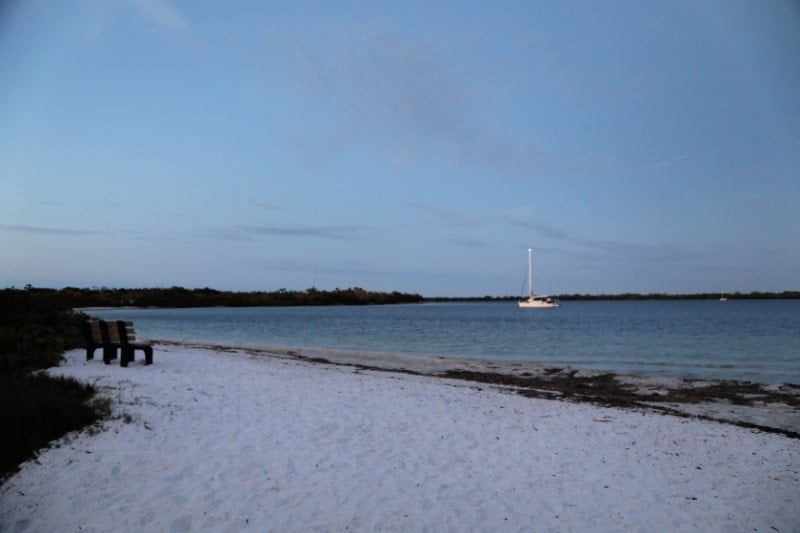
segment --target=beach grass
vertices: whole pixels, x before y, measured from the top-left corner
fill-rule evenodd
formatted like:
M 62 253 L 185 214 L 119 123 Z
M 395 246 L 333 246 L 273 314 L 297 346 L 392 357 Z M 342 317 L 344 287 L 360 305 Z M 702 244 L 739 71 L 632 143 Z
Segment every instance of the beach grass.
M 4 443 L 0 460 L 0 474 L 4 477 L 15 472 L 21 463 L 34 457 L 37 451 L 67 433 L 94 423 L 101 417 L 104 410 L 101 406 L 90 401 L 95 395 L 95 388 L 70 378 L 52 377 L 38 372 L 20 375 L 0 375 L 0 404 L 6 407 L 0 411 L 0 430 L 3 434 Z
M 33 289 L 5 289 L 0 292 L 0 406 L 0 432 L 3 436 L 0 452 L 0 482 L 14 473 L 22 462 L 35 457 L 37 451 L 68 432 L 85 427 L 104 417 L 108 409 L 102 402 L 92 402 L 95 392 L 94 387 L 69 378 L 51 377 L 39 370 L 59 365 L 64 351 L 81 346 L 80 325 L 87 315 L 60 306 L 42 293 Z

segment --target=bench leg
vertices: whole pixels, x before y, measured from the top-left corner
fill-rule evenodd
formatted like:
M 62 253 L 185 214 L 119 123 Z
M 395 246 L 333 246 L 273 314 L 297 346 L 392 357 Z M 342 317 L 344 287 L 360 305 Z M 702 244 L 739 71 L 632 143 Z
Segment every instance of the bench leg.
M 116 352 L 116 348 L 112 347 L 103 347 L 103 360 L 105 364 L 110 364 L 111 360 L 116 358 L 117 356 Z
M 153 351 L 152 347 L 148 346 L 147 345 L 144 349 L 145 355 L 145 365 L 149 365 L 153 363 Z
M 128 348 L 124 347 L 120 351 L 120 366 L 127 367 L 129 362 L 134 360 L 133 351 Z

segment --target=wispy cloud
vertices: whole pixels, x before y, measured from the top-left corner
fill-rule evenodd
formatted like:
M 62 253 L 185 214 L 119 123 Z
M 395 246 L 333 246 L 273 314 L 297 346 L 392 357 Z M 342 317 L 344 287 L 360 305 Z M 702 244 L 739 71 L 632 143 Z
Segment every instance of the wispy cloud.
M 416 154 L 435 155 L 457 166 L 477 167 L 505 177 L 529 176 L 534 169 L 533 150 L 529 143 L 491 130 L 480 118 L 481 108 L 470 96 L 468 85 L 454 74 L 454 70 L 433 44 L 424 42 L 410 42 L 398 36 L 381 20 L 371 19 L 344 29 L 328 47 L 315 49 L 310 39 L 293 35 L 285 47 L 294 68 L 297 84 L 316 99 L 326 101 L 326 109 L 335 113 L 335 123 L 329 128 L 333 133 L 316 132 L 314 139 L 298 143 L 322 154 L 336 153 L 323 147 L 328 142 L 337 144 L 336 148 L 347 142 L 380 142 L 379 154 L 404 154 L 402 159 L 391 156 L 392 163 L 411 159 Z M 312 160 L 306 150 L 304 157 Z
M 177 35 L 194 43 L 195 39 L 191 34 L 191 24 L 178 10 L 173 7 L 170 0 L 118 0 L 113 2 L 107 1 L 93 2 L 89 17 L 87 30 L 90 37 L 99 43 L 106 39 L 110 33 L 115 31 L 114 25 L 119 19 L 127 23 L 131 17 L 127 16 L 132 11 L 147 24 L 169 34 Z M 134 146 L 129 149 L 136 157 L 151 157 L 159 155 L 160 148 L 151 146 Z M 116 16 L 122 12 L 123 17 Z
M 504 215 L 505 219 L 509 224 L 529 230 L 543 237 L 559 241 L 570 241 L 574 238 L 570 234 L 538 219 L 529 216 L 512 213 Z
M 687 159 L 687 156 L 680 154 L 682 155 L 677 155 L 652 163 L 646 170 L 652 171 L 661 169 L 669 167 L 683 160 Z
M 0 231 L 15 233 L 57 236 L 83 236 L 100 235 L 104 232 L 89 230 L 80 230 L 57 228 L 42 227 L 8 224 L 0 224 Z
M 427 215 L 430 222 L 435 222 L 448 227 L 471 227 L 480 225 L 480 222 L 456 210 L 445 208 L 431 206 L 415 202 L 407 202 L 408 206 Z
M 467 228 L 474 228 L 485 225 L 485 222 L 465 214 L 457 210 L 431 206 L 415 202 L 407 202 L 408 206 L 426 215 L 426 220 L 421 224 L 427 226 L 439 226 L 464 230 Z M 484 249 L 493 247 L 488 241 L 467 233 L 460 232 L 447 234 L 444 239 L 447 243 L 466 248 L 477 248 Z
M 189 27 L 189 23 L 165 0 L 129 0 L 130 4 L 146 19 L 157 26 L 165 30 L 179 32 L 186 31 Z
M 553 240 L 570 247 L 601 254 L 606 259 L 612 259 L 620 261 L 651 262 L 671 262 L 692 260 L 699 258 L 699 254 L 695 251 L 684 246 L 668 243 L 640 243 L 588 238 L 564 231 L 538 219 L 516 215 L 506 215 L 506 219 L 509 224 L 526 229 L 541 237 Z
M 321 274 L 360 278 L 371 277 L 379 277 L 385 274 L 403 275 L 407 272 L 400 270 L 394 270 L 378 269 L 373 265 L 360 261 L 332 261 L 328 259 L 327 261 L 271 259 L 249 264 L 260 269 L 264 268 L 278 272 L 295 273 Z
M 249 200 L 250 204 L 262 210 L 269 211 L 283 211 L 283 208 L 273 204 L 268 203 L 255 200 Z
M 630 243 L 606 240 L 595 240 L 583 239 L 582 245 L 604 252 L 606 257 L 619 258 L 625 261 L 635 261 L 644 263 L 651 262 L 682 262 L 700 258 L 698 253 L 684 246 L 671 243 Z
M 291 237 L 300 237 L 326 239 L 341 240 L 350 240 L 363 237 L 368 228 L 366 226 L 356 225 L 308 226 L 303 225 L 281 226 L 249 225 L 236 228 L 246 235 L 254 236 Z
M 36 203 L 50 207 L 66 207 L 66 204 L 59 202 L 48 200 L 40 200 L 36 202 Z
M 385 265 L 353 259 L 342 260 L 328 257 L 323 260 L 305 258 L 301 260 L 296 260 L 277 257 L 258 261 L 249 261 L 243 264 L 249 267 L 255 267 L 261 272 L 268 270 L 284 273 L 288 275 L 297 274 L 309 274 L 318 280 L 320 276 L 327 276 L 332 284 L 344 283 L 339 287 L 346 286 L 350 283 L 342 280 L 354 280 L 351 284 L 362 285 L 363 280 L 377 280 L 382 282 L 386 280 L 417 279 L 425 279 L 436 283 L 440 283 L 453 277 L 452 267 L 422 267 L 413 263 L 405 264 L 400 267 L 392 265 Z M 398 289 L 397 285 L 391 285 L 393 290 Z
M 486 240 L 478 238 L 473 236 L 461 234 L 450 234 L 447 239 L 450 243 L 461 247 L 477 249 L 486 249 L 491 248 L 494 246 Z

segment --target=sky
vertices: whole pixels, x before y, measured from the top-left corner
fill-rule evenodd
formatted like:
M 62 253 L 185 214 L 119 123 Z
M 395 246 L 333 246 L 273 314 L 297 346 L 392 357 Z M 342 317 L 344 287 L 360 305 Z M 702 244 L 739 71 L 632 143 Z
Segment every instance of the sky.
M 533 249 L 533 291 L 548 294 L 672 293 L 799 290 L 800 280 L 800 4 L 792 1 L 726 0 L 514 2 L 432 1 L 373 2 L 114 0 L 26 1 L 0 3 L 0 287 L 185 287 L 251 291 L 359 288 L 437 296 L 519 296 L 526 288 L 528 247 Z

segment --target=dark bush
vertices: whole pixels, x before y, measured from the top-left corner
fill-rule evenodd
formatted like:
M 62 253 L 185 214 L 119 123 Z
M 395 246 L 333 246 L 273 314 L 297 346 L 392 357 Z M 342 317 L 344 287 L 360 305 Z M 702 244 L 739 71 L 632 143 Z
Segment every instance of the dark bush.
M 24 290 L 8 289 L 0 291 L 0 374 L 16 373 L 57 366 L 61 360 L 61 354 L 66 350 L 81 346 L 80 324 L 88 318 L 85 314 L 66 308 L 51 290 L 29 288 Z
M 95 393 L 94 388 L 72 379 L 51 377 L 37 370 L 59 365 L 63 352 L 82 345 L 80 326 L 88 317 L 65 306 L 52 290 L 28 288 L 23 290 L 9 289 L 0 290 L 0 435 L 0 481 L 16 470 L 20 463 L 34 456 L 37 450 L 70 431 L 85 427 L 103 416 L 103 411 L 89 401 Z

